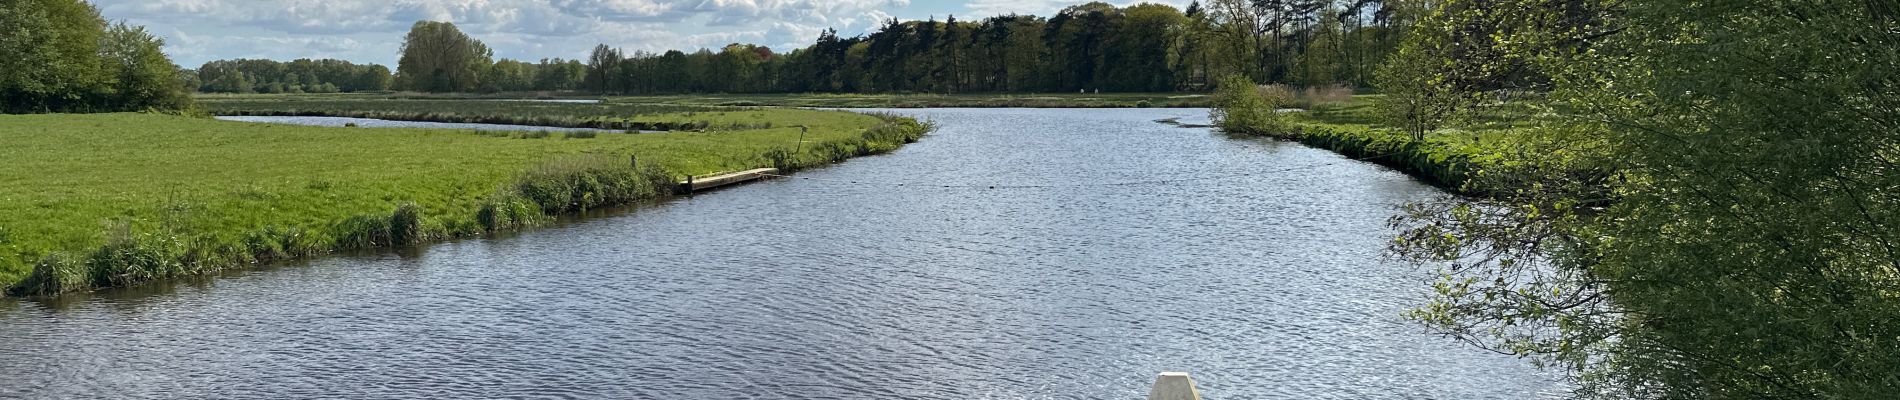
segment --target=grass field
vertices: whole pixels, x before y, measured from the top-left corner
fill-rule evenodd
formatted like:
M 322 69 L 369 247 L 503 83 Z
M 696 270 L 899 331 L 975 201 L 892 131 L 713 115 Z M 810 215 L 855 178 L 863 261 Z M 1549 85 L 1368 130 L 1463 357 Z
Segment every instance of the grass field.
M 1517 147 L 1520 140 L 1530 140 L 1514 125 L 1527 120 L 1515 110 L 1500 111 L 1508 115 L 1492 115 L 1461 123 L 1458 128 L 1435 131 L 1418 140 L 1398 129 L 1385 125 L 1377 107 L 1378 95 L 1359 95 L 1347 101 L 1315 105 L 1309 110 L 1292 113 L 1288 116 L 1292 131 L 1277 135 L 1312 146 L 1392 167 L 1444 188 L 1474 195 L 1483 195 L 1495 190 L 1509 190 L 1472 183 L 1473 173 L 1481 168 L 1490 167 L 1501 158 L 1499 152 Z
M 672 181 L 682 176 L 769 166 L 796 169 L 887 150 L 917 138 L 928 128 L 909 120 L 852 113 L 789 109 L 643 113 L 643 121 L 705 121 L 716 127 L 694 132 L 576 135 L 445 130 L 328 128 L 245 123 L 145 114 L 45 115 L 0 116 L 0 204 L 0 285 L 14 293 L 43 294 L 124 285 L 345 248 L 396 245 L 510 229 L 544 220 L 546 215 L 669 195 Z M 803 153 L 798 150 L 799 125 L 811 127 Z M 628 166 L 629 155 L 637 155 L 642 168 Z
M 208 112 L 219 115 L 298 116 L 331 116 L 413 121 L 504 124 L 640 130 L 691 130 L 708 128 L 717 120 L 724 127 L 739 125 L 760 125 L 777 120 L 724 118 L 722 112 L 745 110 L 738 107 L 713 107 L 661 104 L 581 104 L 469 99 L 406 99 L 349 95 L 268 95 L 264 96 L 222 96 L 204 99 L 199 102 Z M 706 114 L 705 118 L 681 118 L 702 114 Z

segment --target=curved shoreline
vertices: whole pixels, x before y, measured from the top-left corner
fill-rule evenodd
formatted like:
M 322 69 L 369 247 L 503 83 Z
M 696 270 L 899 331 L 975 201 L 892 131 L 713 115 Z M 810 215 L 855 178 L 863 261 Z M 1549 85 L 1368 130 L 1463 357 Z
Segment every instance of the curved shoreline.
M 241 232 L 152 230 L 119 223 L 118 228 L 108 227 L 105 245 L 88 249 L 48 249 L 43 253 L 5 254 L 27 263 L 28 270 L 18 282 L 4 282 L 0 295 L 34 297 L 130 286 L 315 256 L 340 251 L 408 246 L 537 227 L 559 217 L 596 209 L 663 199 L 677 194 L 676 174 L 651 163 L 642 164 L 625 154 L 548 159 L 503 183 L 494 193 L 473 198 L 479 206 L 467 211 L 425 209 L 414 201 L 444 193 L 410 193 L 393 208 L 310 225 L 282 221 Z M 871 115 L 881 121 L 847 137 L 827 139 L 796 153 L 775 148 L 758 154 L 727 154 L 732 157 L 761 159 L 786 172 L 819 166 L 854 157 L 888 152 L 920 139 L 932 126 L 910 119 L 884 115 Z

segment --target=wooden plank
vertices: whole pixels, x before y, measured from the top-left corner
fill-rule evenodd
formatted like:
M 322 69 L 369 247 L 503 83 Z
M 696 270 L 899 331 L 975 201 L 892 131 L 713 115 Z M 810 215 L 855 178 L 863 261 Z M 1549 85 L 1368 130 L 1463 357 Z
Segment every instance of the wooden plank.
M 762 179 L 778 172 L 777 168 L 760 168 L 755 169 L 706 177 L 690 177 L 685 181 L 680 182 L 681 187 L 690 192 L 694 192 Z

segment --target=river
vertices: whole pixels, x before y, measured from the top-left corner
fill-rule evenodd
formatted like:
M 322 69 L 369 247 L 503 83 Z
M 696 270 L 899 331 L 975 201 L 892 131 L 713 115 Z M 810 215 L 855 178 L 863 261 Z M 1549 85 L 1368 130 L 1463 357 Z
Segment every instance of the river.
M 1387 220 L 1404 203 L 1441 194 L 1394 171 L 1296 144 L 1241 138 L 1151 122 L 1168 117 L 1197 117 L 1198 110 L 887 109 L 936 121 L 941 130 L 892 154 L 859 159 L 784 179 L 691 196 L 506 237 L 461 240 L 414 249 L 334 256 L 186 282 L 36 301 L 0 299 L 0 397 L 449 398 L 552 397 L 689 398 L 1139 399 L 1161 371 L 1191 371 L 1208 399 L 1513 399 L 1559 395 L 1564 387 L 1523 360 L 1466 347 L 1400 318 L 1424 297 L 1430 273 L 1382 260 Z

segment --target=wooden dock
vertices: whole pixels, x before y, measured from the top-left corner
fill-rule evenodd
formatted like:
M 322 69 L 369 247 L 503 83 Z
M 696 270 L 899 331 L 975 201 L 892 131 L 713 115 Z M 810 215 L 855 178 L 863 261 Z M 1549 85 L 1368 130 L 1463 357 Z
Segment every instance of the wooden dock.
M 705 177 L 688 176 L 685 181 L 680 182 L 680 186 L 683 192 L 691 193 L 762 179 L 776 174 L 779 170 L 775 168 L 761 168 Z

